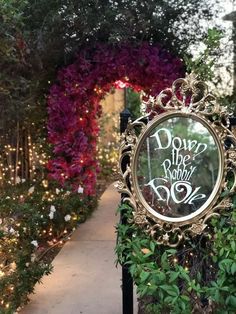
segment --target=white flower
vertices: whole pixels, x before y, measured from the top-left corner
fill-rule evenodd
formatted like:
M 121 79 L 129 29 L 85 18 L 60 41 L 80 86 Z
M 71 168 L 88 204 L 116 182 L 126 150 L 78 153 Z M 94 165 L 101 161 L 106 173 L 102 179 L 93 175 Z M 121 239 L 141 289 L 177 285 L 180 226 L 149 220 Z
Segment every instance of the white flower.
M 78 193 L 82 193 L 81 194 L 84 192 L 84 188 L 80 186 L 78 188 Z
M 11 234 L 15 234 L 17 232 L 14 230 L 15 229 L 11 227 L 9 230 L 10 235 Z
M 70 220 L 71 219 L 71 215 L 67 214 L 64 218 L 64 219 L 66 222 Z
M 31 254 L 31 262 L 34 262 L 36 260 L 36 256 L 33 252 L 33 254 Z
M 51 205 L 50 210 L 50 212 L 56 212 L 56 209 L 54 205 Z
M 32 242 L 31 240 L 31 244 L 35 246 L 37 248 L 38 247 L 38 243 L 37 240 L 33 240 Z
M 52 220 L 54 217 L 54 212 L 51 211 L 48 216 L 50 216 L 48 217 Z
M 28 193 L 29 195 L 33 193 L 35 189 L 35 187 L 33 186 L 29 188 Z
M 50 210 L 49 216 L 51 220 L 52 219 L 54 218 L 54 214 L 56 211 L 56 209 L 54 205 L 51 205 Z
M 20 177 L 18 175 L 16 178 L 16 184 L 19 184 L 21 181 Z
M 56 194 L 58 195 L 60 193 L 60 189 L 56 188 Z
M 8 196 L 6 196 L 6 199 L 10 199 L 10 197 Z
M 23 178 L 21 180 L 22 184 L 23 183 L 27 180 Z

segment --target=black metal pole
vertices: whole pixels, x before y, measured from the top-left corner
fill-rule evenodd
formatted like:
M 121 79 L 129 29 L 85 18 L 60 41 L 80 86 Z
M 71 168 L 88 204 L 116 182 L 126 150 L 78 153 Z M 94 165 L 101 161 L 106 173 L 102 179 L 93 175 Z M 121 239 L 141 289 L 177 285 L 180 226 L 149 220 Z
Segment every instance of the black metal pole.
M 235 128 L 236 126 L 236 117 L 231 117 L 230 120 L 230 128 Z
M 131 114 L 129 110 L 126 107 L 120 114 L 120 134 L 124 133 L 127 127 L 129 119 L 131 118 Z
M 133 281 L 130 273 L 127 266 L 126 265 L 122 265 L 122 309 L 123 309 L 122 313 L 125 314 L 133 314 Z M 129 111 L 126 107 L 120 114 L 120 132 L 121 134 L 126 130 L 129 118 L 131 117 L 131 115 Z M 121 217 L 120 217 L 122 225 L 123 224 L 127 224 L 126 217 L 125 217 L 123 212 L 121 212 Z M 124 171 L 125 171 L 127 164 L 128 160 L 124 159 L 121 166 L 123 170 Z M 122 201 L 125 196 L 123 193 L 121 196 L 121 203 Z

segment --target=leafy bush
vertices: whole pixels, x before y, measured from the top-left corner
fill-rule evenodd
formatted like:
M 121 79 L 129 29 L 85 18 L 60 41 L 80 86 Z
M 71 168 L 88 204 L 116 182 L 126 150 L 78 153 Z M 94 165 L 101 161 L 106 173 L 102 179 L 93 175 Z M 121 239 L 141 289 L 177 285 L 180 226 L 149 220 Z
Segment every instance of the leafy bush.
M 76 194 L 67 189 L 59 189 L 51 182 L 49 187 L 48 182 L 45 180 L 32 186 L 27 183 L 10 186 L 2 191 L 0 193 L 1 222 L 0 227 L 0 313 L 13 313 L 18 307 L 27 302 L 27 295 L 33 291 L 35 283 L 39 281 L 42 276 L 51 272 L 52 268 L 51 264 L 44 258 L 46 253 L 51 249 L 67 240 L 72 230 L 77 226 L 78 222 L 83 222 L 91 212 L 97 203 L 95 198 L 84 196 L 82 188 Z
M 219 219 L 213 219 L 209 228 L 208 236 L 200 236 L 196 238 L 187 240 L 184 244 L 175 249 L 171 249 L 162 245 L 158 244 L 142 230 L 132 222 L 132 209 L 128 205 L 124 204 L 119 208 L 126 216 L 130 223 L 126 225 L 118 224 L 117 228 L 118 234 L 118 243 L 116 249 L 119 262 L 128 266 L 137 288 L 137 292 L 140 298 L 140 309 L 145 313 L 171 313 L 176 314 L 184 312 L 187 313 L 199 313 L 232 314 L 236 312 L 236 279 L 235 281 L 236 270 L 236 196 L 233 209 L 226 212 L 222 213 Z

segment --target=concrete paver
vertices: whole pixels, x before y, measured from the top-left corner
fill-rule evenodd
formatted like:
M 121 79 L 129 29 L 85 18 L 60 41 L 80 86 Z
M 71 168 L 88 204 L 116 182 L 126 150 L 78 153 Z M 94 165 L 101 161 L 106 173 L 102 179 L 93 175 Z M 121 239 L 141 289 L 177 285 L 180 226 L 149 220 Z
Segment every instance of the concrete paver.
M 115 213 L 117 207 L 120 201 L 120 196 L 116 191 L 112 184 L 102 196 L 98 208 L 89 219 L 74 232 L 70 241 L 66 243 L 53 262 L 54 270 L 50 276 L 45 276 L 42 281 L 43 283 L 36 286 L 35 293 L 31 298 L 31 301 L 19 314 L 122 314 L 121 277 L 121 269 L 115 267 L 115 256 L 114 249 L 116 241 L 115 226 L 119 218 Z M 137 313 L 136 305 L 135 303 L 135 313 Z

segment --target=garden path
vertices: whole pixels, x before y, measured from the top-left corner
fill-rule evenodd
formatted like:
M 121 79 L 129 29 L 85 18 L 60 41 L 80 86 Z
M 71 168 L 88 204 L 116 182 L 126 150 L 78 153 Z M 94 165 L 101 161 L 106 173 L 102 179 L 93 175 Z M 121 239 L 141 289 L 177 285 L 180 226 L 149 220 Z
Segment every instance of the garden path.
M 42 283 L 36 286 L 35 293 L 31 298 L 31 301 L 19 314 L 122 314 L 121 275 L 121 269 L 115 267 L 115 258 L 114 249 L 116 242 L 115 225 L 120 218 L 114 214 L 120 200 L 120 196 L 115 189 L 114 184 L 109 186 L 102 196 L 98 208 L 89 219 L 76 230 L 72 236 L 71 240 L 66 243 L 53 262 L 54 270 L 52 274 L 43 278 Z M 137 309 L 133 312 L 137 314 Z

